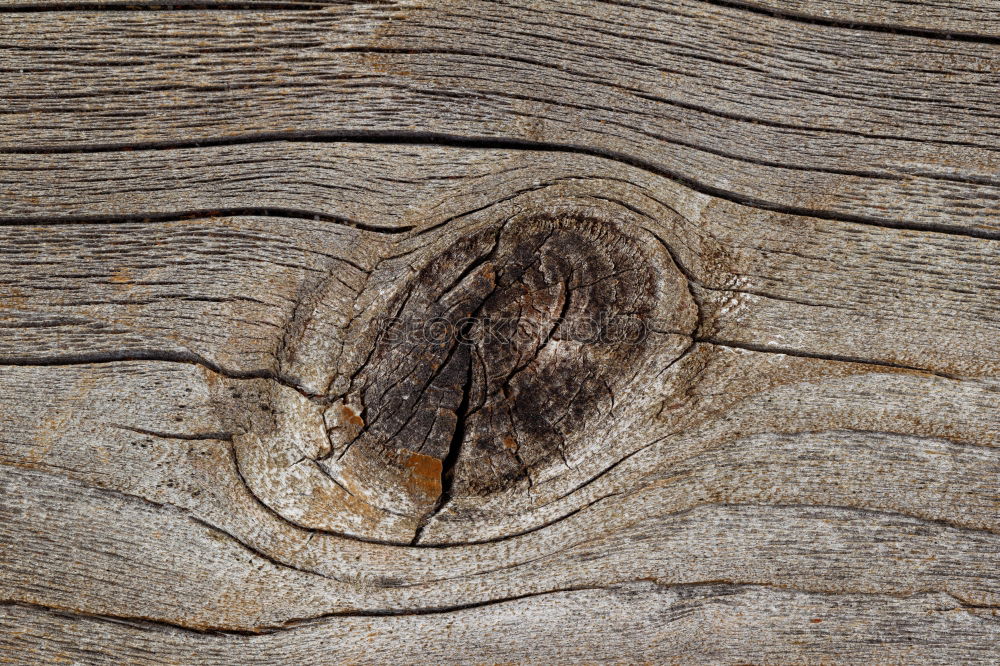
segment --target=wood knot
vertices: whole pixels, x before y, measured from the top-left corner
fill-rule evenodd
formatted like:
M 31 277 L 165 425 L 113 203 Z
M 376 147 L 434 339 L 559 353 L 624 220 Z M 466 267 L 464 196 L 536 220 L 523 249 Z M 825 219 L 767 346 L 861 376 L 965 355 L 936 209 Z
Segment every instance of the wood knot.
M 316 426 L 307 436 L 299 423 L 297 453 L 283 456 L 284 464 L 307 462 L 309 471 L 278 482 L 272 474 L 262 485 L 295 483 L 311 499 L 284 503 L 284 515 L 293 514 L 296 522 L 368 539 L 400 543 L 415 543 L 425 525 L 447 504 L 492 501 L 514 493 L 529 494 L 536 485 L 568 472 L 608 435 L 639 368 L 654 355 L 660 364 L 682 353 L 698 315 L 686 281 L 660 243 L 627 232 L 626 225 L 582 215 L 517 217 L 467 233 L 424 262 L 387 302 L 384 316 L 373 330 L 368 357 L 352 374 L 349 390 L 330 406 L 305 405 L 294 416 Z M 310 403 L 290 390 L 285 401 Z M 261 449 L 285 448 L 261 441 Z

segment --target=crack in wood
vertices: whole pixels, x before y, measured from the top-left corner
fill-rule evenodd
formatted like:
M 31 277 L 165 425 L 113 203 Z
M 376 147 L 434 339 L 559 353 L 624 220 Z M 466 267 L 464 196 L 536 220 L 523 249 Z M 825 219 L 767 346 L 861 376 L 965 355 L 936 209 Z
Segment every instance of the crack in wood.
M 559 587 L 536 592 L 510 596 L 482 602 L 437 607 L 400 610 L 379 609 L 324 613 L 309 617 L 290 619 L 280 624 L 256 627 L 242 630 L 228 627 L 179 623 L 153 617 L 106 614 L 85 611 L 81 609 L 26 601 L 18 599 L 0 599 L 0 606 L 11 606 L 96 622 L 122 624 L 140 629 L 149 629 L 221 636 L 246 637 L 271 635 L 283 631 L 291 631 L 326 621 L 353 618 L 398 618 L 419 616 L 452 614 L 543 597 L 591 591 L 612 592 L 636 585 L 649 585 L 664 591 L 677 591 L 683 596 L 693 596 L 697 590 L 707 590 L 708 598 L 723 598 L 754 589 L 775 590 L 798 595 L 837 598 L 857 597 L 911 599 L 933 596 L 941 596 L 954 600 L 954 606 L 934 609 L 938 612 L 988 610 L 1000 610 L 1000 605 L 970 603 L 947 591 L 930 589 L 910 594 L 895 594 L 884 592 L 852 591 L 838 592 L 756 582 L 743 582 L 731 579 L 717 579 L 676 583 L 672 583 L 653 578 L 626 578 L 599 585 L 582 585 Z M 697 595 L 704 602 L 705 592 Z
M 405 234 L 415 229 L 412 225 L 391 226 L 373 225 L 322 212 L 269 206 L 265 208 L 244 207 L 240 208 L 219 208 L 162 212 L 152 211 L 126 215 L 85 215 L 0 217 L 0 227 L 83 225 L 88 224 L 117 225 L 151 223 L 162 223 L 198 219 L 259 216 L 329 222 L 342 226 L 375 233 L 388 234 Z
M 242 136 L 184 142 L 176 141 L 82 145 L 66 147 L 0 148 L 0 153 L 17 154 L 91 153 L 136 150 L 168 149 L 238 145 L 256 143 L 298 141 L 358 143 L 385 145 L 447 145 L 456 147 L 574 153 L 609 159 L 669 179 L 697 192 L 752 208 L 779 213 L 872 226 L 1000 241 L 1000 231 L 992 229 L 957 228 L 944 224 L 891 219 L 867 214 L 852 214 L 794 205 L 786 205 L 743 194 L 698 181 L 690 176 L 624 152 L 586 145 L 488 136 L 476 136 L 429 132 L 368 130 L 364 131 L 330 132 L 311 131 L 265 132 Z

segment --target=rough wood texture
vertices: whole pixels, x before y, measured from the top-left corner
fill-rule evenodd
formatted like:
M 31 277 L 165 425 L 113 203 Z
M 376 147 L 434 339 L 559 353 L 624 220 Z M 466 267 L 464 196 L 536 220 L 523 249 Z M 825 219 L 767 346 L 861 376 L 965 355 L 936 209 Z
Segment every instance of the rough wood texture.
M 1000 96 L 1000 32 L 995 3 L 824 0 L 636 3 L 407 3 L 188 5 L 186 10 L 14 0 L 1 6 L 0 152 L 0 659 L 13 663 L 998 663 L 1000 656 L 1000 193 L 996 99 Z
M 997 45 L 817 26 L 686 0 L 659 7 L 582 2 L 539 7 L 481 2 L 456 12 L 446 4 L 349 5 L 316 12 L 178 12 L 166 22 L 153 13 L 29 13 L 4 23 L 0 39 L 9 48 L 0 93 L 8 102 L 0 127 L 0 147 L 11 150 L 182 143 L 330 133 L 372 139 L 458 137 L 527 142 L 597 153 L 640 164 L 707 192 L 769 209 L 918 228 L 958 228 L 998 237 L 998 186 L 996 87 Z
M 873 3 L 862 0 L 713 0 L 712 4 L 755 12 L 770 16 L 823 25 L 837 25 L 848 28 L 910 33 L 927 37 L 989 42 L 1000 38 L 1000 0 L 978 0 L 974 5 L 958 0 L 940 0 L 916 2 L 909 0 L 883 0 Z M 312 10 L 343 4 L 334 0 L 172 0 L 168 4 L 156 0 L 2 0 L 0 10 L 57 11 L 61 9 L 175 10 L 188 9 L 289 9 Z M 618 2 L 618 6 L 642 6 L 642 3 Z

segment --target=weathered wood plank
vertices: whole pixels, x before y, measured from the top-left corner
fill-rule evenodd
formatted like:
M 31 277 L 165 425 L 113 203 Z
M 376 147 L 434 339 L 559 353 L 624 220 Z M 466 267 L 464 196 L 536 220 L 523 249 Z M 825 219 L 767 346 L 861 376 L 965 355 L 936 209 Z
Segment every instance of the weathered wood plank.
M 16 604 L 0 608 L 0 643 L 14 661 L 29 662 L 43 654 L 82 663 L 118 663 L 123 660 L 150 663 L 270 664 L 327 662 L 333 653 L 345 662 L 379 664 L 390 654 L 407 663 L 451 663 L 492 662 L 499 653 L 510 662 L 609 663 L 714 663 L 787 661 L 789 655 L 802 662 L 824 662 L 835 652 L 839 663 L 952 663 L 956 661 L 988 662 L 994 657 L 989 646 L 1000 637 L 997 622 L 988 611 L 964 606 L 947 595 L 922 593 L 906 598 L 865 595 L 813 595 L 794 591 L 721 584 L 663 587 L 647 582 L 590 590 L 568 591 L 510 601 L 501 604 L 437 614 L 394 617 L 330 618 L 272 634 L 252 637 L 187 632 L 175 628 L 94 616 L 74 616 Z M 571 636 L 565 629 L 569 626 L 580 626 Z M 875 644 L 870 636 L 886 637 Z
M 238 425 L 217 409 L 217 388 L 247 392 L 264 380 L 226 380 L 188 363 L 139 363 L 4 369 L 4 384 L 24 407 L 3 419 L 3 469 L 11 495 L 20 497 L 3 523 L 22 554 L 8 561 L 5 577 L 31 593 L 16 600 L 92 612 L 149 617 L 172 623 L 251 629 L 263 620 L 242 610 L 205 610 L 199 594 L 219 595 L 246 559 L 236 542 L 264 557 L 275 576 L 319 581 L 320 597 L 309 597 L 313 615 L 345 609 L 449 607 L 582 584 L 601 585 L 620 580 L 625 559 L 630 573 L 678 584 L 719 579 L 820 590 L 894 594 L 936 588 L 978 604 L 996 604 L 1000 591 L 986 564 L 997 553 L 1000 464 L 995 382 L 962 382 L 856 368 L 845 374 L 841 363 L 732 352 L 712 367 L 692 368 L 705 377 L 703 390 L 725 385 L 726 394 L 694 399 L 679 423 L 634 422 L 634 429 L 656 440 L 607 441 L 579 465 L 582 478 L 556 478 L 539 484 L 529 498 L 538 508 L 513 515 L 466 515 L 443 512 L 427 531 L 429 542 L 491 541 L 475 545 L 428 549 L 379 546 L 297 527 L 259 503 L 241 479 L 229 443 Z M 82 542 L 117 534 L 110 561 L 130 560 L 129 573 L 172 590 L 170 568 L 141 553 L 160 542 L 142 524 L 166 520 L 159 532 L 192 547 L 209 548 L 216 536 L 234 544 L 230 555 L 185 550 L 170 557 L 213 562 L 214 573 L 201 575 L 202 593 L 179 600 L 147 598 L 139 609 L 115 578 L 88 577 L 92 598 L 81 597 L 66 566 Z M 55 523 L 42 530 L 31 506 L 62 506 Z M 895 556 L 869 568 L 874 538 L 893 545 Z M 277 599 L 268 606 L 272 623 L 304 614 Z M 330 579 L 365 582 L 362 588 L 334 586 Z M 803 549 L 788 552 L 790 534 Z M 797 405 L 794 395 L 811 394 L 809 402 Z M 932 570 L 921 564 L 931 554 L 937 562 Z M 159 400 L 137 401 L 134 396 L 156 394 Z M 663 401 L 677 410 L 675 395 Z
M 191 142 L 271 135 L 294 137 L 328 133 L 342 136 L 449 135 L 487 141 L 516 140 L 579 148 L 642 163 L 688 181 L 707 191 L 764 207 L 899 225 L 962 226 L 996 233 L 997 169 L 994 101 L 1000 47 L 797 24 L 730 8 L 679 2 L 666 9 L 579 2 L 560 10 L 557 22 L 549 11 L 481 2 L 455 14 L 440 6 L 343 6 L 317 12 L 179 12 L 166 25 L 149 13 L 11 15 L 0 37 L 10 75 L 2 83 L 8 106 L 1 125 L 5 150 Z M 468 35 L 478 36 L 475 48 L 455 49 Z
M 809 0 L 511 3 L 206 4 L 169 12 L 138 6 L 10 0 L 0 6 L 0 96 L 0 469 L 0 659 L 20 663 L 636 662 L 777 663 L 996 663 L 1000 593 L 1000 169 L 996 123 L 1000 43 L 995 2 Z M 435 339 L 429 321 L 449 329 Z
M 593 587 L 649 577 L 663 584 L 721 581 L 795 588 L 816 593 L 914 594 L 929 590 L 943 591 L 969 605 L 996 608 L 1000 595 L 996 572 L 998 534 L 952 527 L 890 513 L 804 505 L 704 504 L 688 511 L 672 512 L 661 508 L 649 494 L 631 497 L 617 508 L 624 519 L 621 525 L 559 548 L 539 537 L 508 544 L 520 562 L 503 564 L 500 545 L 482 545 L 443 550 L 369 547 L 350 570 L 357 546 L 330 544 L 330 537 L 314 536 L 314 553 L 297 553 L 300 567 L 323 548 L 329 569 L 353 572 L 338 580 L 293 568 L 246 550 L 218 529 L 168 505 L 161 508 L 38 473 L 4 467 L 4 482 L 20 489 L 18 501 L 4 507 L 4 539 L 14 536 L 2 572 L 14 595 L 9 600 L 78 611 L 148 619 L 190 627 L 258 631 L 329 613 L 413 612 L 464 606 L 572 587 Z M 400 577 L 389 578 L 378 559 L 391 563 Z M 60 505 L 61 511 L 37 514 L 32 507 Z M 659 516 L 638 515 L 654 506 Z M 878 567 L 872 567 L 872 553 L 878 553 Z M 185 545 L 166 546 L 172 538 Z

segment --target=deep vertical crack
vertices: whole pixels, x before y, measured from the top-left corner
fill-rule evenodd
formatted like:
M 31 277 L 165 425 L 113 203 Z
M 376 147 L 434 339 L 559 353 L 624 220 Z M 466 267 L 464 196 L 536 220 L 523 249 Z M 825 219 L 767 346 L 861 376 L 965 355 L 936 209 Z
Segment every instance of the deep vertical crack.
M 462 398 L 456 410 L 456 423 L 446 457 L 442 460 L 441 481 L 441 493 L 436 504 L 421 520 L 414 534 L 411 545 L 418 545 L 426 526 L 441 510 L 451 500 L 455 474 L 455 468 L 462 449 L 462 444 L 465 440 L 473 380 L 473 365 L 471 353 L 468 360 L 466 378 L 462 388 Z M 462 341 L 467 340 L 474 322 L 470 321 L 464 324 L 460 330 L 457 345 L 467 344 Z

